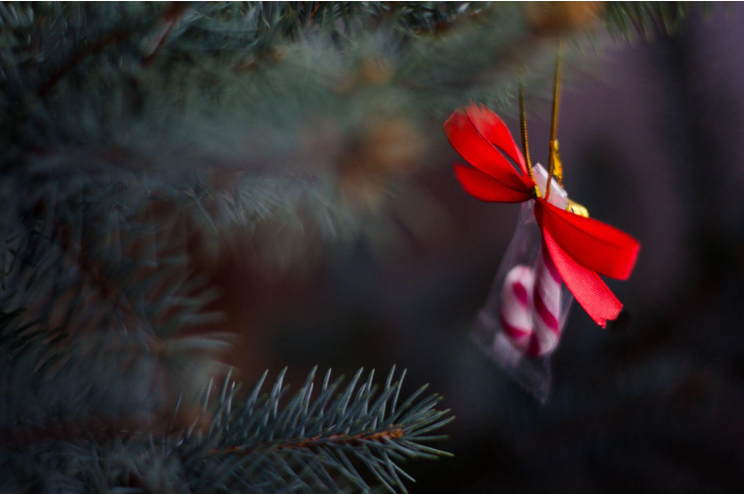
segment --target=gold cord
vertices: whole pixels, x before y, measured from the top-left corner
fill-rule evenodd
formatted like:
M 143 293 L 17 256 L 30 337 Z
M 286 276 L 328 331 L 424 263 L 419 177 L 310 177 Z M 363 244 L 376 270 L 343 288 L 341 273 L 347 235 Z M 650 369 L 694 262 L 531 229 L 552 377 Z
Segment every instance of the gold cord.
M 524 85 L 522 80 L 520 78 L 519 89 L 519 101 L 520 123 L 521 133 L 522 149 L 526 164 L 528 175 L 535 185 L 534 189 L 536 197 L 541 197 L 540 191 L 535 179 L 532 167 L 532 164 L 529 151 L 526 116 L 524 92 Z M 521 75 L 521 69 L 520 71 L 520 77 Z
M 549 196 L 551 188 L 551 182 L 554 175 L 560 186 L 563 186 L 562 180 L 563 176 L 562 165 L 558 153 L 557 129 L 559 108 L 560 85 L 561 73 L 561 38 L 558 36 L 558 41 L 554 79 L 554 88 L 552 114 L 550 135 L 549 148 L 548 177 L 546 187 L 545 199 L 547 200 Z

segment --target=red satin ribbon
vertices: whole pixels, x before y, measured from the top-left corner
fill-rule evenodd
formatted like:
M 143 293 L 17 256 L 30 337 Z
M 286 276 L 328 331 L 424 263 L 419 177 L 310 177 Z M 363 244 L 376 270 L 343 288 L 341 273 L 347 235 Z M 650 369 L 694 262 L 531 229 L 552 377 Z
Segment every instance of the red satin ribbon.
M 486 107 L 472 104 L 466 108 L 457 110 L 444 125 L 445 133 L 455 149 L 472 167 L 455 164 L 455 175 L 467 193 L 481 200 L 491 202 L 521 202 L 532 199 L 536 201 L 534 210 L 537 222 L 543 234 L 543 242 L 564 282 L 579 303 L 596 323 L 602 327 L 619 315 L 622 305 L 598 275 L 624 280 L 629 277 L 637 258 L 640 246 L 634 238 L 610 225 L 563 210 L 534 195 L 535 182 L 529 176 L 525 160 L 503 121 Z

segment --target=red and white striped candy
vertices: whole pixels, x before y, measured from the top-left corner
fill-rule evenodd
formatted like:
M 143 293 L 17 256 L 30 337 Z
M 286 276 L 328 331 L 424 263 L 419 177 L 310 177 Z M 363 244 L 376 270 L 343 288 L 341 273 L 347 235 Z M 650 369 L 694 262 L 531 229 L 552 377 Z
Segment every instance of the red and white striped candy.
M 503 330 L 513 345 L 523 354 L 534 357 L 547 355 L 556 348 L 561 334 L 561 292 L 562 280 L 548 253 L 544 253 L 541 247 L 534 272 L 531 267 L 520 264 L 511 269 L 506 277 L 502 291 L 499 317 Z M 565 208 L 567 204 L 567 193 L 553 180 L 551 184 L 551 194 L 548 201 L 559 207 Z M 541 165 L 537 164 L 533 167 L 536 181 L 543 194 L 547 183 L 547 173 Z
M 543 256 L 541 250 L 535 272 L 529 266 L 518 265 L 511 269 L 507 275 L 502 289 L 500 311 L 499 315 L 502 328 L 514 347 L 522 353 L 531 357 L 543 356 L 552 352 L 557 346 L 561 332 L 560 310 L 561 306 L 561 280 L 549 256 Z
M 540 356 L 552 352 L 557 346 L 561 332 L 561 319 L 560 315 L 561 303 L 561 287 L 562 281 L 550 257 L 541 248 L 536 267 L 535 280 L 532 301 L 532 318 L 536 343 L 530 346 L 530 355 Z
M 522 353 L 527 353 L 534 335 L 531 306 L 531 301 L 534 284 L 534 274 L 531 267 L 523 265 L 517 265 L 508 272 L 502 289 L 499 315 L 502 328 L 512 344 Z

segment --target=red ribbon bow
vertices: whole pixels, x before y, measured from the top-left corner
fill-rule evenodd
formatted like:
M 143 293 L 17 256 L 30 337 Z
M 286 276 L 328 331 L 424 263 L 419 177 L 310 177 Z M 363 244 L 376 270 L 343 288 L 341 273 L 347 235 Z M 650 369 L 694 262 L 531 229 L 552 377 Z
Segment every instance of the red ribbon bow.
M 623 306 L 598 275 L 624 280 L 629 277 L 638 255 L 640 245 L 634 238 L 610 225 L 563 210 L 534 195 L 535 184 L 528 172 L 525 160 L 503 121 L 494 113 L 485 107 L 472 104 L 465 109 L 459 109 L 444 123 L 444 130 L 452 146 L 473 168 L 455 164 L 455 175 L 467 193 L 481 200 L 491 202 L 520 202 L 535 199 L 535 217 L 543 235 L 543 242 L 564 282 L 579 303 L 599 326 L 605 327 L 607 321 L 616 319 Z M 521 173 L 508 161 L 507 157 L 519 166 Z

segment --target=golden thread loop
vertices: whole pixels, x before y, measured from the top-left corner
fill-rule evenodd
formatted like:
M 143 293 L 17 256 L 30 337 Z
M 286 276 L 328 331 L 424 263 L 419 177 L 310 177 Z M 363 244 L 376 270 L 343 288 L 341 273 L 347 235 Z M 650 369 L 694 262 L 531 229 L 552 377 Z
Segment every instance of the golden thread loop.
M 548 175 L 545 198 L 547 200 L 550 193 L 553 175 L 562 187 L 562 168 L 558 154 L 557 131 L 559 106 L 561 68 L 561 38 L 559 35 L 557 44 L 556 61 L 554 79 L 554 88 L 552 112 L 549 148 Z M 556 169 L 556 162 L 558 162 L 558 166 Z
M 551 149 L 552 153 L 551 155 L 553 159 L 553 175 L 556 179 L 561 187 L 563 187 L 563 183 L 562 181 L 563 175 L 563 171 L 562 162 L 560 158 L 559 149 L 559 142 L 556 138 L 552 143 Z
M 548 174 L 545 195 L 545 200 L 548 200 L 552 186 L 552 181 L 554 177 L 560 186 L 563 187 L 563 168 L 560 156 L 557 135 L 558 120 L 562 62 L 561 55 L 561 38 L 558 37 L 554 78 L 554 85 L 552 113 L 549 145 Z M 519 93 L 519 105 L 522 148 L 529 176 L 535 184 L 534 190 L 536 198 L 540 198 L 541 194 L 536 182 L 532 166 L 529 150 L 523 81 L 520 78 Z M 569 199 L 565 210 L 588 219 L 589 215 L 587 208 L 576 202 Z
M 520 122 L 522 149 L 526 164 L 528 174 L 531 180 L 535 183 L 534 190 L 535 196 L 539 198 L 541 194 L 534 175 L 529 151 L 527 127 L 524 91 L 524 83 L 520 78 L 519 91 L 519 102 Z

